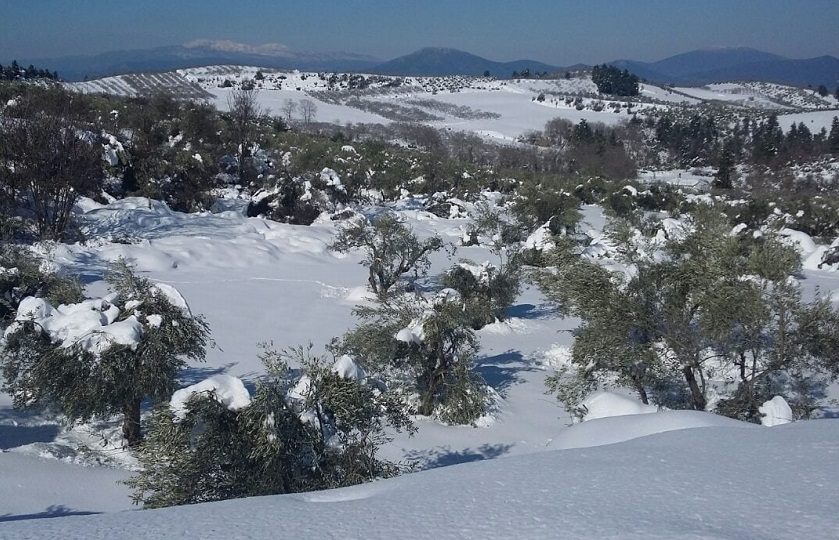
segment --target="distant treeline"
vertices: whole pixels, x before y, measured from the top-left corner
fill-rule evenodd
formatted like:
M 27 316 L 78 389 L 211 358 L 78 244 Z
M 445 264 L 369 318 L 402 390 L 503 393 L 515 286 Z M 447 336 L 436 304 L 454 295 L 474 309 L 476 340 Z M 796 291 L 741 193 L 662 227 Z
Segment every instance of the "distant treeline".
M 21 67 L 16 60 L 13 60 L 10 66 L 6 66 L 0 65 L 0 80 L 18 80 L 41 79 L 58 80 L 58 75 L 56 71 L 50 71 L 46 69 L 37 68 L 30 64 L 28 67 Z

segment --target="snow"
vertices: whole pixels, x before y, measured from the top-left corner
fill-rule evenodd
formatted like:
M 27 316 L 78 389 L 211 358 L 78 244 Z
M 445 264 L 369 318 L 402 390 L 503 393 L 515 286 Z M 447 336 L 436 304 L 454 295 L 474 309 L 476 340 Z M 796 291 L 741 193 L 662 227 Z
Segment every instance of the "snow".
M 29 297 L 21 301 L 14 323 L 5 330 L 5 337 L 18 330 L 22 322 L 31 321 L 43 330 L 52 342 L 60 343 L 63 348 L 77 346 L 86 351 L 99 355 L 114 344 L 136 347 L 143 335 L 142 325 L 133 314 L 122 321 L 116 321 L 121 309 L 104 299 L 89 299 L 77 304 L 63 305 L 54 308 L 45 299 Z
M 781 128 L 787 133 L 794 122 L 795 124 L 804 123 L 813 135 L 818 134 L 821 129 L 825 129 L 829 133 L 831 129 L 832 121 L 834 117 L 839 117 L 839 110 L 834 108 L 833 110 L 803 112 L 781 115 L 778 116 L 778 122 Z
M 793 414 L 791 408 L 783 397 L 779 396 L 775 396 L 770 400 L 766 402 L 759 407 L 759 411 L 762 416 L 761 420 L 761 424 L 768 427 L 787 424 L 793 422 Z
M 835 448 L 839 433 L 839 420 L 823 420 L 797 423 L 772 429 L 714 426 L 663 433 L 614 445 L 563 450 L 463 464 L 339 490 L 236 500 L 157 510 L 81 515 L 66 518 L 10 520 L 2 525 L 3 536 L 16 539 L 65 540 L 130 536 L 152 540 L 167 538 L 275 538 L 278 533 L 290 538 L 449 539 L 563 538 L 568 539 L 615 538 L 635 540 L 687 540 L 719 538 L 824 539 L 833 537 L 839 493 L 839 453 Z M 570 431 L 608 421 L 625 422 L 628 416 L 584 423 Z M 641 415 L 642 420 L 658 415 Z
M 186 404 L 193 395 L 204 393 L 212 397 L 229 410 L 236 411 L 251 405 L 250 394 L 241 379 L 227 375 L 216 375 L 198 383 L 176 391 L 171 398 L 170 407 L 177 418 L 183 418 L 186 414 Z
M 594 419 L 574 425 L 560 432 L 547 446 L 554 449 L 586 448 L 620 443 L 655 434 L 681 430 L 712 427 L 719 428 L 732 427 L 746 429 L 753 428 L 758 430 L 758 426 L 742 422 L 706 412 L 690 411 L 664 411 L 658 412 L 645 410 L 639 413 L 628 413 Z
M 118 419 L 87 426 L 64 426 L 53 416 L 15 411 L 7 394 L 0 395 L 0 537 L 51 539 L 120 537 L 165 538 L 367 538 L 621 538 L 654 539 L 767 538 L 832 538 L 839 501 L 839 419 L 797 422 L 768 429 L 706 413 L 655 410 L 624 394 L 599 394 L 588 400 L 586 420 L 576 425 L 553 396 L 545 395 L 545 378 L 567 362 L 578 319 L 562 319 L 537 289 L 527 284 L 506 318 L 478 331 L 481 346 L 476 368 L 490 386 L 496 404 L 477 426 L 447 426 L 428 418 L 417 418 L 416 436 L 398 433 L 379 451 L 382 458 L 415 464 L 419 472 L 348 489 L 224 502 L 152 511 L 133 511 L 127 486 L 115 483 L 130 476 L 131 459 L 120 445 Z M 81 277 L 91 295 L 104 294 L 103 275 L 111 262 L 126 259 L 176 306 L 205 316 L 217 347 L 208 350 L 206 363 L 192 364 L 182 375 L 183 388 L 170 401 L 177 412 L 194 392 L 213 392 L 223 405 L 235 409 L 249 404 L 248 387 L 265 375 L 257 344 L 271 339 L 281 348 L 310 342 L 319 349 L 357 323 L 352 308 L 372 301 L 361 253 L 335 254 L 327 250 L 338 225 L 328 220 L 303 228 L 244 216 L 238 211 L 186 215 L 148 198 L 127 198 L 104 205 L 83 198 L 76 208 L 85 242 L 52 245 L 46 254 L 51 264 Z M 628 115 L 533 102 L 534 93 L 550 88 L 545 81 L 484 82 L 485 87 L 432 95 L 438 101 L 500 115 L 496 118 L 465 120 L 447 116 L 435 125 L 509 141 L 557 116 L 616 124 Z M 63 342 L 85 331 L 128 341 L 135 320 L 114 336 L 117 311 L 104 299 L 72 308 L 30 301 L 27 312 L 47 323 Z M 421 210 L 414 199 L 389 205 L 423 238 L 437 233 L 448 242 L 458 243 L 470 224 L 468 220 L 439 218 Z M 801 250 L 807 295 L 819 288 L 839 300 L 839 273 L 810 264 L 827 249 L 795 230 L 787 235 Z M 316 78 L 293 73 L 284 89 L 259 91 L 260 103 L 278 113 L 286 99 L 299 100 L 316 88 Z M 685 170 L 644 172 L 642 182 L 663 181 L 701 191 L 711 182 L 713 171 Z M 585 206 L 583 231 L 592 239 L 585 256 L 602 257 L 614 249 L 601 235 L 605 218 L 600 208 Z M 379 116 L 345 106 L 318 102 L 318 120 L 349 122 L 388 122 Z M 340 376 L 358 380 L 367 376 L 362 366 L 349 357 L 338 357 L 331 368 Z M 496 260 L 486 246 L 459 246 L 457 256 L 474 261 Z M 643 91 L 663 103 L 697 100 L 643 84 Z M 398 333 L 399 340 L 422 342 L 422 320 L 413 321 Z M 431 281 L 454 262 L 443 252 L 434 254 Z M 786 418 L 782 405 L 773 400 L 764 411 L 766 423 Z M 181 72 L 183 79 L 225 77 L 205 67 Z M 527 242 L 530 248 L 544 247 L 550 241 L 546 225 Z M 387 99 L 432 98 L 413 81 L 414 89 Z M 290 394 L 304 399 L 312 382 L 304 376 Z M 213 101 L 225 109 L 229 90 L 212 87 Z M 665 222 L 666 234 L 678 234 L 680 222 Z M 162 323 L 159 314 L 146 315 L 149 326 Z M 127 303 L 123 310 L 129 314 L 139 305 Z M 335 182 L 328 169 L 324 179 Z
M 585 412 L 583 417 L 583 421 L 587 421 L 616 416 L 654 413 L 658 411 L 657 406 L 643 404 L 637 399 L 612 392 L 602 391 L 600 392 L 595 392 L 581 403 L 581 407 Z
M 349 355 L 341 355 L 335 362 L 332 368 L 332 370 L 342 378 L 351 380 L 360 381 L 366 377 L 366 373 L 363 368 L 356 363 Z

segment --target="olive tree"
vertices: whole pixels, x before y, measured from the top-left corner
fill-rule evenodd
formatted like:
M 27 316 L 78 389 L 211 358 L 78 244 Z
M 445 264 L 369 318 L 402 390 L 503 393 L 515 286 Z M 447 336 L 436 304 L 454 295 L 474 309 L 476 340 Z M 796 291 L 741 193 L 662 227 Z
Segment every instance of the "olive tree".
M 0 179 L 4 193 L 26 209 L 32 216 L 38 238 L 63 241 L 72 222 L 72 210 L 79 196 L 98 192 L 103 178 L 101 145 L 79 113 L 72 108 L 72 98 L 60 89 L 51 92 L 53 102 L 49 111 L 24 98 L 0 116 Z
M 7 329 L 0 359 L 4 381 L 3 389 L 12 395 L 16 407 L 54 407 L 72 421 L 86 421 L 90 418 L 123 414 L 123 436 L 131 447 L 141 442 L 141 403 L 146 397 L 156 401 L 168 398 L 176 387 L 176 376 L 189 360 L 203 360 L 208 338 L 208 327 L 202 317 L 192 315 L 182 297 L 170 287 L 159 285 L 136 275 L 124 261 L 119 261 L 106 278 L 114 292 L 108 296 L 57 309 L 44 299 L 29 298 L 20 304 L 15 322 Z
M 368 378 L 351 359 L 344 357 L 331 364 L 325 358 L 311 355 L 308 349 L 299 348 L 280 352 L 266 350 L 262 357 L 268 375 L 258 382 L 247 403 L 225 404 L 218 384 L 201 384 L 182 390 L 188 397 L 174 409 L 167 404 L 155 409 L 146 442 L 138 449 L 142 470 L 126 483 L 135 490 L 134 501 L 150 508 L 254 496 L 299 492 L 346 486 L 398 474 L 399 467 L 377 456 L 377 448 L 388 439 L 384 431 L 386 425 L 413 433 L 414 428 L 390 392 L 382 391 L 377 381 Z M 303 368 L 294 372 L 287 367 L 289 359 Z M 240 381 L 241 391 L 247 392 Z
M 435 415 L 447 423 L 466 424 L 473 422 L 485 411 L 487 399 L 486 385 L 482 378 L 474 369 L 478 348 L 477 338 L 470 325 L 471 321 L 459 294 L 451 289 L 446 289 L 430 297 L 408 295 L 392 296 L 373 306 L 362 306 L 355 310 L 362 322 L 334 345 L 337 352 L 351 355 L 373 373 L 379 376 L 408 396 L 408 401 L 417 400 L 413 412 L 428 416 Z
M 725 218 L 713 208 L 700 208 L 679 227 L 639 242 L 637 231 L 618 227 L 612 231 L 612 240 L 619 248 L 611 262 L 627 270 L 612 270 L 576 254 L 567 246 L 554 254 L 553 265 L 536 277 L 543 291 L 567 312 L 582 319 L 572 351 L 572 377 L 560 373 L 548 382 L 571 410 L 591 389 L 616 382 L 636 390 L 641 399 L 670 407 L 704 410 L 711 405 L 724 414 L 755 421 L 761 401 L 779 393 L 800 406 L 803 415 L 813 396 L 805 387 L 817 376 L 834 377 L 839 373 L 835 344 L 839 343 L 839 314 L 824 297 L 806 303 L 793 276 L 801 266 L 798 254 L 769 232 L 760 237 L 733 233 Z M 721 396 L 719 402 L 709 402 L 710 394 Z
M 430 264 L 428 257 L 432 253 L 439 250 L 444 246 L 440 237 L 434 236 L 421 241 L 409 227 L 399 220 L 394 214 L 384 213 L 372 220 L 357 219 L 341 229 L 329 247 L 333 252 L 346 253 L 355 249 L 362 249 L 366 251 L 365 259 L 360 263 L 369 269 L 368 283 L 372 291 L 382 297 L 397 283 L 401 276 L 411 271 L 422 273 L 426 272 Z

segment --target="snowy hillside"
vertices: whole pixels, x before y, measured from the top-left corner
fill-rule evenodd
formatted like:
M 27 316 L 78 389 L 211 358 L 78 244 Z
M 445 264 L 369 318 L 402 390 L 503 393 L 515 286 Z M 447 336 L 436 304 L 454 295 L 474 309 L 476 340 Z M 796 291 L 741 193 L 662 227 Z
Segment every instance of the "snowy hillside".
M 777 428 L 756 427 L 704 413 L 659 413 L 591 421 L 569 429 L 570 419 L 552 396 L 543 394 L 545 377 L 567 362 L 574 319 L 561 320 L 536 289 L 526 289 L 505 320 L 480 330 L 481 348 L 478 369 L 496 394 L 494 408 L 473 427 L 451 426 L 420 418 L 416 437 L 400 434 L 381 451 L 384 458 L 414 463 L 417 469 L 442 469 L 344 490 L 175 509 L 109 514 L 131 508 L 127 486 L 116 484 L 136 463 L 121 447 L 116 423 L 66 428 L 45 417 L 12 411 L 8 396 L 0 395 L 0 468 L 6 481 L 0 487 L 0 526 L 7 538 L 97 538 L 125 530 L 144 538 L 241 536 L 264 539 L 280 530 L 304 539 L 336 535 L 343 538 L 552 537 L 692 538 L 709 537 L 780 538 L 825 538 L 837 499 L 836 421 L 813 421 Z M 250 385 L 263 373 L 256 343 L 272 339 L 279 347 L 311 342 L 319 348 L 354 324 L 353 306 L 369 298 L 359 254 L 339 256 L 325 249 L 337 227 L 329 220 L 307 227 L 281 224 L 228 211 L 217 214 L 181 214 L 148 199 L 127 199 L 104 206 L 85 200 L 79 208 L 87 241 L 82 244 L 54 244 L 46 254 L 54 264 L 80 275 L 94 294 L 103 292 L 102 275 L 109 263 L 123 257 L 156 282 L 176 286 L 195 312 L 206 315 L 217 347 L 209 351 L 207 364 L 196 364 L 184 373 L 181 384 L 192 384 L 217 373 L 240 377 Z M 435 233 L 454 244 L 464 235 L 469 219 L 442 219 L 421 209 L 419 201 L 407 198 L 393 206 L 422 237 Z M 834 269 L 807 265 L 807 291 L 819 287 L 839 298 L 839 279 Z M 595 247 L 605 219 L 598 207 L 585 207 L 586 229 Z M 494 259 L 485 247 L 460 247 L 456 256 L 478 261 Z M 697 429 L 586 450 L 554 450 L 604 445 L 655 433 L 705 426 Z M 608 405 L 606 416 L 627 412 L 625 406 Z M 450 263 L 443 254 L 433 260 L 436 271 Z M 811 259 L 816 248 L 811 241 L 802 255 Z M 316 502 L 317 520 L 305 509 Z M 762 507 L 761 519 L 750 519 Z
M 74 242 L 43 241 L 27 246 L 50 268 L 78 277 L 91 301 L 20 298 L 23 309 L 11 312 L 9 336 L 30 321 L 67 350 L 83 343 L 94 366 L 106 365 L 102 353 L 112 342 L 135 348 L 149 327 L 160 327 L 164 311 L 139 312 L 137 296 L 118 305 L 104 277 L 114 263 L 124 259 L 181 313 L 202 314 L 213 339 L 204 362 L 194 362 L 178 374 L 177 387 L 236 389 L 219 397 L 225 413 L 251 402 L 270 370 L 259 357 L 265 343 L 278 350 L 308 345 L 331 359 L 326 347 L 359 323 L 358 307 L 375 307 L 363 248 L 329 249 L 344 225 L 391 212 L 423 241 L 437 236 L 447 248 L 431 253 L 429 274 L 412 276 L 409 298 L 442 288 L 453 264 L 477 278 L 492 265 L 510 262 L 510 246 L 533 248 L 524 264 L 546 264 L 545 274 L 564 269 L 537 251 L 560 236 L 573 239 L 581 260 L 630 275 L 639 268 L 625 257 L 664 259 L 663 245 L 688 234 L 689 218 L 676 212 L 714 199 L 733 215 L 709 235 L 716 239 L 743 237 L 759 246 L 776 232 L 791 269 L 779 278 L 806 299 L 825 298 L 826 314 L 839 306 L 839 246 L 827 197 L 805 195 L 806 208 L 765 200 L 766 218 L 746 215 L 747 200 L 727 198 L 709 190 L 723 165 L 665 164 L 657 159 L 603 186 L 604 198 L 582 198 L 600 177 L 588 172 L 553 185 L 554 172 L 528 184 L 533 167 L 524 162 L 504 168 L 495 162 L 444 172 L 451 183 L 413 190 L 439 172 L 421 167 L 438 159 L 418 142 L 378 148 L 373 140 L 306 133 L 306 120 L 294 118 L 289 132 L 278 121 L 264 127 L 266 138 L 251 147 L 254 170 L 197 167 L 211 162 L 199 136 L 185 141 L 182 131 L 166 130 L 150 154 L 128 156 L 119 139 L 133 130 L 115 128 L 93 147 L 93 161 L 106 160 L 108 181 L 74 206 Z M 473 367 L 489 388 L 470 425 L 449 425 L 436 416 L 415 415 L 416 433 L 389 431 L 376 456 L 404 465 L 405 475 L 349 488 L 146 511 L 133 507 L 127 480 L 146 462 L 125 448 L 120 418 L 68 425 L 56 414 L 16 410 L 11 395 L 0 395 L 0 538 L 326 538 L 497 538 L 762 539 L 833 538 L 839 501 L 839 384 L 812 389 L 811 420 L 796 422 L 784 399 L 759 400 L 762 426 L 709 413 L 662 409 L 642 402 L 646 384 L 631 386 L 610 372 L 568 412 L 545 385 L 553 375 L 587 363 L 571 356 L 581 319 L 565 317 L 537 286 L 526 282 L 516 297 L 481 322 Z M 781 128 L 802 121 L 815 132 L 838 114 L 829 98 L 820 102 L 778 85 L 727 84 L 677 89 L 644 84 L 636 102 L 603 99 L 589 79 L 404 78 L 212 66 L 156 75 L 124 76 L 76 84 L 76 90 L 142 97 L 162 87 L 177 88 L 227 111 L 231 94 L 244 83 L 257 85 L 259 105 L 278 116 L 302 103 L 315 104 L 313 123 L 421 123 L 446 130 L 469 132 L 522 149 L 519 137 L 555 118 L 613 126 L 650 111 L 686 112 L 710 101 L 780 113 Z M 201 205 L 184 208 L 134 194 L 158 193 L 125 188 L 129 156 L 141 162 L 162 149 L 191 176 L 215 180 Z M 293 202 L 307 202 L 331 190 L 348 198 L 312 208 L 310 227 L 264 217 L 282 204 L 280 178 L 294 187 Z M 737 380 L 732 356 L 717 355 L 704 376 L 711 410 Z M 439 306 L 430 301 L 393 332 L 374 331 L 404 348 L 423 342 L 425 317 Z M 631 226 L 624 246 L 607 232 L 607 213 L 642 208 L 661 221 Z M 839 165 L 827 152 L 818 171 L 803 163 L 783 171 L 829 188 Z M 502 249 L 503 227 L 476 230 L 479 218 L 504 220 L 514 215 L 529 228 Z M 537 214 L 549 194 L 583 217 L 578 225 L 564 225 L 559 201 L 546 218 Z M 735 285 L 758 281 L 761 268 L 750 266 L 725 275 Z M 646 341 L 676 373 L 687 366 L 651 337 Z M 583 282 L 585 290 L 622 286 L 617 272 L 603 281 Z M 237 138 L 211 160 L 236 161 Z M 168 403 L 180 415 L 191 390 L 180 390 Z M 814 216 L 827 224 L 808 233 L 793 228 Z M 205 422 L 182 438 L 187 446 L 208 429 Z M 295 358 L 286 377 L 296 377 L 305 361 Z M 709 251 L 707 268 L 745 265 L 718 262 Z M 720 294 L 719 310 L 729 310 L 732 297 Z M 25 390 L 14 392 L 17 405 L 32 397 Z M 220 134 L 221 124 L 207 123 L 207 135 Z M 414 387 L 399 399 L 419 401 Z M 296 422 L 311 412 L 289 409 Z M 0 275 L 17 275 L 20 269 L 0 267 Z M 191 195 L 204 188 L 178 184 Z M 467 312 L 465 301 L 454 305 L 458 314 Z M 175 184 L 182 170 L 162 179 Z M 38 364 L 51 355 L 29 354 Z M 766 281 L 761 292 L 780 289 Z
M 222 110 L 227 110 L 229 94 L 244 82 L 255 83 L 261 105 L 272 114 L 281 116 L 288 100 L 312 99 L 316 106 L 315 121 L 337 124 L 362 123 L 418 122 L 440 128 L 472 132 L 496 141 L 511 141 L 528 131 L 542 129 L 547 121 L 560 117 L 576 123 L 583 119 L 613 125 L 649 110 L 714 103 L 777 113 L 783 126 L 802 121 L 809 124 L 813 113 L 818 120 L 810 124 L 812 132 L 827 126 L 839 107 L 839 102 L 832 96 L 822 97 L 811 90 L 776 84 L 754 82 L 714 84 L 702 87 L 668 87 L 642 83 L 640 96 L 629 100 L 599 96 L 595 85 L 586 76 L 552 80 L 522 79 L 501 80 L 492 78 L 454 76 L 444 77 L 401 77 L 376 75 L 303 72 L 228 65 L 216 65 L 159 74 L 129 74 L 78 83 L 66 83 L 67 88 L 90 93 L 105 93 L 128 97 L 147 96 L 159 91 L 196 99 L 207 99 Z
M 612 445 L 542 453 L 450 467 L 335 491 L 239 500 L 167 509 L 45 519 L 11 520 L 0 525 L 4 538 L 50 540 L 117 537 L 154 539 L 175 538 L 266 538 L 463 539 L 550 538 L 693 539 L 726 538 L 759 539 L 834 539 L 839 476 L 839 420 L 821 420 L 772 428 L 710 427 L 670 432 Z M 620 429 L 621 423 L 596 420 L 566 431 L 569 435 L 581 427 L 588 427 L 590 435 Z M 651 427 L 659 421 L 656 414 L 636 418 Z M 57 484 L 68 479 L 60 473 L 52 477 Z

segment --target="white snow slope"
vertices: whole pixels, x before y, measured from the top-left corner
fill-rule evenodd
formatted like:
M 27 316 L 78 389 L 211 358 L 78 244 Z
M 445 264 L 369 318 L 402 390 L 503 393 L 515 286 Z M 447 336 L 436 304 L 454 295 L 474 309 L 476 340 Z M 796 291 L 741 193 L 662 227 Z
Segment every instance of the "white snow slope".
M 118 419 L 89 426 L 64 426 L 54 417 L 12 410 L 10 397 L 0 392 L 0 538 L 277 538 L 835 538 L 839 467 L 839 420 L 821 420 L 774 427 L 750 427 L 706 413 L 655 413 L 594 420 L 567 429 L 570 419 L 553 397 L 545 394 L 544 378 L 567 360 L 576 321 L 560 319 L 538 291 L 526 287 L 506 320 L 480 330 L 481 349 L 477 368 L 498 396 L 493 410 L 472 427 L 447 426 L 430 419 L 417 419 L 417 436 L 399 435 L 381 451 L 384 458 L 414 462 L 422 472 L 350 489 L 151 511 L 132 511 L 128 487 L 118 483 L 136 463 L 120 447 Z M 218 347 L 208 351 L 207 363 L 190 366 L 180 380 L 188 387 L 214 375 L 230 375 L 251 384 L 263 374 L 256 343 L 273 340 L 278 349 L 313 342 L 317 350 L 356 323 L 351 308 L 365 299 L 366 277 L 359 252 L 340 257 L 326 250 L 337 226 L 329 220 L 307 227 L 280 224 L 231 212 L 182 215 L 157 202 L 136 198 L 101 206 L 86 200 L 77 208 L 87 243 L 42 248 L 51 263 L 80 276 L 92 296 L 105 294 L 102 276 L 109 262 L 124 256 L 153 281 L 178 288 L 194 313 L 205 314 Z M 468 219 L 442 219 L 422 210 L 418 201 L 408 198 L 391 206 L 422 236 L 436 233 L 454 243 L 464 235 Z M 805 289 L 817 287 L 839 301 L 839 276 L 834 268 L 820 270 L 805 264 Z M 486 247 L 460 247 L 454 259 L 439 253 L 433 260 L 432 275 L 438 274 L 462 258 L 497 263 Z M 583 208 L 593 239 L 603 229 L 603 214 L 594 206 Z
M 3 538 L 57 540 L 92 538 L 204 538 L 245 539 L 268 538 L 415 539 L 589 538 L 654 539 L 835 539 L 837 507 L 839 503 L 839 420 L 819 420 L 772 428 L 704 428 L 671 432 L 610 446 L 550 452 L 439 469 L 360 486 L 324 492 L 229 501 L 168 509 L 10 522 L 0 525 Z M 640 416 L 655 423 L 657 414 Z

